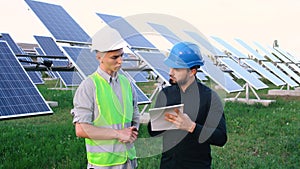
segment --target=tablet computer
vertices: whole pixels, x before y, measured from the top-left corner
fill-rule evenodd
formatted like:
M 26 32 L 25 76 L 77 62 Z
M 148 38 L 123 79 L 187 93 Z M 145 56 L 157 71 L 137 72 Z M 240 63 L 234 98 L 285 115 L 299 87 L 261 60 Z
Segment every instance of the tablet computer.
M 184 112 L 183 111 L 184 104 L 180 104 L 178 105 L 167 106 L 165 107 L 153 108 L 149 109 L 150 120 L 151 122 L 151 127 L 152 131 L 170 130 L 174 129 L 178 129 L 174 124 L 170 122 L 165 120 L 165 113 L 176 114 L 176 112 L 174 112 L 174 108 L 178 108 L 180 112 Z

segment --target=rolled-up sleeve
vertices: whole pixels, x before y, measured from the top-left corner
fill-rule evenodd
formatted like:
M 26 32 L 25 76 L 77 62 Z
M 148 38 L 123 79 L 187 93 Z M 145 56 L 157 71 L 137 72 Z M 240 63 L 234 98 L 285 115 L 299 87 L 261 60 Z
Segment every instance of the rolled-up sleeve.
M 94 104 L 95 91 L 95 87 L 93 82 L 92 79 L 88 78 L 89 79 L 84 80 L 79 86 L 76 91 L 73 100 L 73 104 L 74 108 L 71 111 L 72 116 L 73 114 L 73 123 L 85 123 L 92 124 L 92 123 L 94 116 L 94 110 L 95 102 Z

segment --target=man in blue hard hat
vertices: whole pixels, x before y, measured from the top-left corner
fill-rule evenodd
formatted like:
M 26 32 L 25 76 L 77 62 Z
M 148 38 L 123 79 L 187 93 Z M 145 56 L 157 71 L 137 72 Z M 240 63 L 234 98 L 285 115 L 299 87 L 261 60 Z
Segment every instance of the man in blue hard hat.
M 151 121 L 148 125 L 148 130 L 151 136 L 163 136 L 163 150 L 160 167 L 162 169 L 207 169 L 211 168 L 211 150 L 210 145 L 223 146 L 227 140 L 225 116 L 224 116 L 222 103 L 217 93 L 201 83 L 196 78 L 197 69 L 204 65 L 204 61 L 201 54 L 199 47 L 195 44 L 188 42 L 179 42 L 173 46 L 169 55 L 164 62 L 164 63 L 171 68 L 169 73 L 171 86 L 163 88 L 159 93 L 156 100 L 155 107 L 161 107 L 181 104 L 185 105 L 182 113 L 178 109 L 174 109 L 175 114 L 165 114 L 165 120 L 176 125 L 177 129 L 173 130 L 155 131 L 151 131 Z

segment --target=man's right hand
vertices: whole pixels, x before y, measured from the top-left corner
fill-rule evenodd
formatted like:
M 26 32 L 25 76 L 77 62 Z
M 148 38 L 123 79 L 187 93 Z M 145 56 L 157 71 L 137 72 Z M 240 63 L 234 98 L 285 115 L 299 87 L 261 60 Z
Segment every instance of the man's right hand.
M 120 130 L 116 130 L 117 134 L 117 136 L 116 136 L 119 141 L 123 143 L 132 143 L 136 140 L 138 136 L 138 132 L 136 127 L 135 126 L 131 126 L 133 127 L 125 128 Z

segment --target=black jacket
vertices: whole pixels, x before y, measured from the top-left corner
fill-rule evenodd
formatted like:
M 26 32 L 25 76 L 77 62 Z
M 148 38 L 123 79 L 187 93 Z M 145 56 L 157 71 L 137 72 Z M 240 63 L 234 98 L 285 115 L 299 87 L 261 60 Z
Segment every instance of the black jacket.
M 151 123 L 148 124 L 148 131 L 151 136 L 163 136 L 163 151 L 160 169 L 195 169 L 210 168 L 211 164 L 211 152 L 210 145 L 223 146 L 227 140 L 225 116 L 224 116 L 222 103 L 217 93 L 199 82 L 194 81 L 183 93 L 177 85 L 173 85 L 162 89 L 162 90 L 158 95 L 156 102 L 155 107 L 169 106 L 184 103 L 184 113 L 188 114 L 191 119 L 196 122 L 196 127 L 193 133 L 189 133 L 181 130 L 157 131 L 151 131 Z

